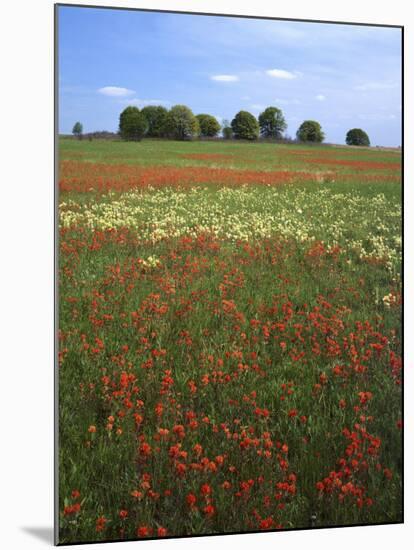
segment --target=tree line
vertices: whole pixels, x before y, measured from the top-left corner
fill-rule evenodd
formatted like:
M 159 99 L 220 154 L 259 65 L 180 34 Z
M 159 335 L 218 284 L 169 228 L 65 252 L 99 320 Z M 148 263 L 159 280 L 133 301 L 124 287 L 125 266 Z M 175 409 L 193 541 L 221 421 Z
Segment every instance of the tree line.
M 140 141 L 143 137 L 156 138 L 164 138 L 180 140 L 189 140 L 199 137 L 213 138 L 218 136 L 221 130 L 224 139 L 256 140 L 260 138 L 282 139 L 287 126 L 282 110 L 273 106 L 267 107 L 257 118 L 248 111 L 242 110 L 237 113 L 231 122 L 224 120 L 222 125 L 218 122 L 217 118 L 209 114 L 200 114 L 194 115 L 191 109 L 184 105 L 175 105 L 168 110 L 162 106 L 149 105 L 141 109 L 135 106 L 128 106 L 121 113 L 119 119 L 119 134 L 125 141 Z M 312 120 L 305 120 L 299 127 L 296 133 L 297 140 L 303 142 L 321 143 L 324 139 L 325 135 L 319 122 Z M 347 145 L 370 145 L 369 137 L 363 129 L 355 128 L 347 131 L 346 140 Z M 77 122 L 74 126 L 72 132 L 76 137 L 82 138 L 83 128 L 81 123 Z

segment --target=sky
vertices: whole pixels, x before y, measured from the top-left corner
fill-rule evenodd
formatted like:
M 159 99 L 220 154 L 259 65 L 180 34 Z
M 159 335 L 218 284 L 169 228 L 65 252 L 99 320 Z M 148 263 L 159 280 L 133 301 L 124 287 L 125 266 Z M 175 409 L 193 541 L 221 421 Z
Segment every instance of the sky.
M 401 146 L 401 29 L 394 28 L 178 14 L 61 6 L 58 14 L 59 96 L 59 133 L 71 133 L 74 123 L 80 121 L 85 132 L 104 130 L 117 132 L 120 112 L 127 106 L 164 105 L 167 109 L 176 104 L 186 104 L 195 114 L 206 113 L 214 115 L 220 121 L 231 120 L 239 110 L 246 110 L 257 116 L 269 105 L 282 109 L 288 126 L 286 134 L 294 138 L 297 128 L 306 119 L 317 120 L 322 126 L 326 142 L 344 144 L 346 132 L 352 128 L 362 128 L 368 133 L 372 145 Z

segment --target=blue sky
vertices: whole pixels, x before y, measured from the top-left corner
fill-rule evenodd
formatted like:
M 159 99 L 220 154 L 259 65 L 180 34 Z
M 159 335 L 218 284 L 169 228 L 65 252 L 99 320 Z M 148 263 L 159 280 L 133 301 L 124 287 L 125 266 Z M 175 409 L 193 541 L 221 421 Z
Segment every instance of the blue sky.
M 346 131 L 357 126 L 367 131 L 373 145 L 396 146 L 401 145 L 401 29 L 281 21 L 69 7 L 61 6 L 59 13 L 59 132 L 70 133 L 75 122 L 82 121 L 85 132 L 99 130 L 117 131 L 120 112 L 128 105 L 162 104 L 168 108 L 175 104 L 186 104 L 196 113 L 210 113 L 218 118 L 231 120 L 240 109 L 247 110 L 257 116 L 267 106 L 272 105 L 282 109 L 288 124 L 287 134 L 293 137 L 304 119 L 319 120 L 329 142 L 344 143 Z

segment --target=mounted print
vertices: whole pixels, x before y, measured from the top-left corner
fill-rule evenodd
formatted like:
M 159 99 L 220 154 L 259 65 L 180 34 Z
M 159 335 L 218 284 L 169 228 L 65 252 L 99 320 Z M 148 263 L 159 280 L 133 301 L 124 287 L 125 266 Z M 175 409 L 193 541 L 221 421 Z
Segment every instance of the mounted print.
M 56 303 L 57 307 L 56 410 L 56 544 L 70 544 L 396 523 L 403 522 L 402 481 L 402 27 L 92 7 L 56 5 Z

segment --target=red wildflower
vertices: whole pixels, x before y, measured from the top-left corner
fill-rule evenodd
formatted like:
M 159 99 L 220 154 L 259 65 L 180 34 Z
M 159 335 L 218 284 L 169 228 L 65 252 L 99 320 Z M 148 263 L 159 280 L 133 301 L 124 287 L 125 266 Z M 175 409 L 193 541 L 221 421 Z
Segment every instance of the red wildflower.
M 208 516 L 211 516 L 215 514 L 216 510 L 214 506 L 210 504 L 203 508 L 203 512 Z
M 359 392 L 358 394 L 360 399 L 360 403 L 363 404 L 364 404 L 372 398 L 372 393 L 368 391 L 369 392 Z
M 268 518 L 262 519 L 259 523 L 259 529 L 262 530 L 267 530 L 272 528 L 273 524 L 273 518 L 269 517 Z
M 211 486 L 207 484 L 203 484 L 201 487 L 200 491 L 202 495 L 206 496 L 211 494 L 212 492 Z
M 140 445 L 139 450 L 141 456 L 146 457 L 150 456 L 152 451 L 151 446 L 145 441 Z
M 107 520 L 103 515 L 96 520 L 96 531 L 99 532 L 103 531 L 105 529 Z
M 187 504 L 191 507 L 194 507 L 197 501 L 197 499 L 195 495 L 191 493 L 189 493 L 186 498 L 186 500 Z
M 79 512 L 81 508 L 81 504 L 79 503 L 75 503 L 75 504 L 67 506 L 65 506 L 64 510 L 64 514 L 65 516 L 74 514 Z
M 136 533 L 138 538 L 144 538 L 149 536 L 150 532 L 150 531 L 149 527 L 145 526 L 140 526 L 139 528 L 138 526 Z

